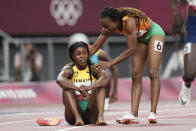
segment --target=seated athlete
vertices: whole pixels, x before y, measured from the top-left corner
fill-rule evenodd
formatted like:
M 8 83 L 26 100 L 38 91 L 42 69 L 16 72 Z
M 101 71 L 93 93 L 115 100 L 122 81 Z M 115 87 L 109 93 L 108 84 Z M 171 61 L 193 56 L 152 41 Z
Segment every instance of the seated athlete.
M 109 103 L 113 103 L 113 102 L 117 101 L 118 97 L 117 95 L 118 85 L 118 69 L 116 65 L 114 66 L 113 66 L 109 69 L 104 70 L 108 73 L 109 77 L 110 75 L 109 79 L 110 79 L 108 83 L 105 88 L 106 92 L 105 104 L 104 108 L 105 110 L 109 110 Z M 98 64 L 98 60 L 105 61 L 109 61 L 111 60 L 110 56 L 104 51 L 105 50 L 99 49 L 95 54 L 90 57 L 91 62 L 95 64 Z M 90 46 L 90 44 L 88 43 L 90 43 L 88 38 L 86 34 L 82 33 L 78 32 L 80 33 L 75 33 L 70 36 L 69 39 L 68 44 L 69 42 L 69 46 L 73 44 L 73 43 L 78 41 L 82 41 L 89 44 L 87 45 Z M 112 89 L 111 97 L 110 96 L 110 92 Z M 113 87 L 113 91 L 112 88 L 112 86 Z
M 69 57 L 72 59 L 73 63 L 63 67 L 62 71 L 59 74 L 56 82 L 63 90 L 63 101 L 65 108 L 65 119 L 68 123 L 72 125 L 81 126 L 87 124 L 89 124 L 106 125 L 103 114 L 104 112 L 105 90 L 104 86 L 108 83 L 109 79 L 109 78 L 105 72 L 106 71 L 97 72 L 92 66 L 89 57 L 89 52 L 88 45 L 85 43 L 81 41 L 77 42 L 76 42 L 69 47 Z

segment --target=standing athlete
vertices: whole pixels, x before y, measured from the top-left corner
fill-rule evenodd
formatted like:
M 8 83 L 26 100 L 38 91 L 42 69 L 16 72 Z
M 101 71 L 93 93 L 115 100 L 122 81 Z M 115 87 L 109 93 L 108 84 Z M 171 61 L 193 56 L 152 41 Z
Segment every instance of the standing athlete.
M 196 56 L 196 0 L 187 0 L 189 6 L 188 13 L 188 19 L 186 25 L 186 36 L 184 50 L 184 68 L 183 81 L 181 90 L 179 94 L 179 98 L 182 105 L 187 105 L 190 103 L 191 97 L 191 84 L 194 80 L 196 75 L 196 64 L 195 60 Z M 173 13 L 174 19 L 172 28 L 172 32 L 175 34 L 179 34 L 182 27 L 183 20 L 181 16 L 180 15 L 178 8 L 178 1 L 176 0 L 171 0 L 171 5 Z M 186 0 L 182 0 L 184 1 Z M 185 5 L 184 7 L 186 7 Z
M 74 63 L 63 67 L 62 71 L 59 74 L 56 82 L 57 82 L 59 86 L 63 89 L 63 101 L 65 108 L 65 119 L 68 123 L 72 125 L 81 126 L 85 124 L 89 124 L 106 125 L 103 114 L 104 112 L 105 90 L 104 86 L 105 87 L 109 80 L 109 79 L 105 71 L 98 72 L 93 68 L 89 58 L 89 51 L 88 46 L 86 43 L 79 41 L 80 42 L 76 42 L 69 47 L 69 55 L 73 62 Z
M 156 115 L 156 111 L 159 98 L 161 84 L 160 83 L 159 70 L 161 61 L 163 46 L 164 46 L 165 36 L 164 32 L 160 26 L 154 22 L 147 16 L 141 11 L 135 8 L 127 7 L 114 8 L 112 7 L 105 7 L 100 14 L 100 20 L 102 27 L 102 32 L 94 44 L 90 47 L 90 55 L 94 54 L 103 44 L 110 34 L 118 32 L 126 36 L 127 48 L 123 53 L 114 59 L 107 62 L 102 62 L 104 61 L 99 62 L 96 66 L 97 69 L 101 70 L 104 68 L 109 68 L 123 61 L 131 56 L 132 73 L 131 74 L 132 78 L 131 101 L 131 114 L 125 115 L 121 118 L 116 121 L 122 123 L 138 123 L 138 112 L 140 100 L 142 92 L 142 76 L 145 63 L 147 59 L 149 77 L 151 82 L 151 107 L 150 114 L 148 119 L 150 123 L 157 123 Z

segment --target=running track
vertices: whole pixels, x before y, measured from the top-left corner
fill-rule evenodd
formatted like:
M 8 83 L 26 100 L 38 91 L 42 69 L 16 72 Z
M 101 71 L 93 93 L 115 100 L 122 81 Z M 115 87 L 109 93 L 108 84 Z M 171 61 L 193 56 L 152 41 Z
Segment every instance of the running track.
M 139 118 L 140 124 L 135 124 L 123 125 L 115 123 L 115 119 L 121 116 L 125 113 L 129 112 L 130 108 L 130 103 L 127 101 L 119 101 L 111 105 L 109 111 L 105 111 L 104 115 L 105 119 L 108 124 L 107 126 L 102 126 L 90 125 L 77 127 L 68 125 L 65 121 L 63 117 L 64 112 L 64 108 L 62 104 L 56 105 L 35 105 L 7 106 L 1 107 L 0 114 L 0 131 L 101 131 L 109 131 L 107 130 L 114 131 L 144 131 L 142 130 L 149 131 L 188 131 L 192 130 L 196 131 L 196 100 L 192 100 L 190 105 L 185 107 L 179 104 L 178 100 L 160 100 L 158 107 L 157 118 L 158 116 L 158 124 L 149 124 L 147 120 L 150 108 L 150 104 L 149 100 L 142 100 L 140 106 L 139 114 Z M 57 117 L 61 119 L 62 123 L 57 126 L 40 126 L 36 123 L 36 119 L 40 117 L 46 118 L 53 117 Z

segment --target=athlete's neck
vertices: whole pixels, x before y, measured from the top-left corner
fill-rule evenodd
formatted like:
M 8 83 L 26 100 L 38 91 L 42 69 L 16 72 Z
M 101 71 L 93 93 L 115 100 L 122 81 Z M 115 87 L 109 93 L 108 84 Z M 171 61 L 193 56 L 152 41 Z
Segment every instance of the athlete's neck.
M 76 63 L 76 67 L 80 70 L 82 70 L 86 69 L 87 65 L 83 66 L 81 65 L 77 65 Z

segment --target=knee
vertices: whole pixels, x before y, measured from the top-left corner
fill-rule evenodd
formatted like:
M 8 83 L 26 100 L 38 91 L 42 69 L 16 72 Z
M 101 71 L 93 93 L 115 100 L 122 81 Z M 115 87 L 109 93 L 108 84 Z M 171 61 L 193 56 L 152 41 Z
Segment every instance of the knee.
M 66 116 L 66 113 L 65 115 L 65 121 L 71 125 L 74 125 L 75 123 L 75 119 L 74 118 L 70 118 Z
M 149 73 L 150 80 L 154 80 L 159 79 L 159 70 L 155 69 L 149 69 L 148 73 Z
M 131 75 L 132 77 L 132 81 L 136 81 L 141 82 L 142 78 L 142 72 L 134 71 L 133 70 Z

